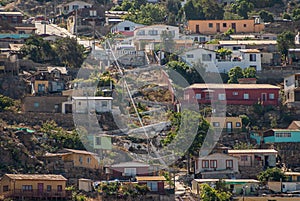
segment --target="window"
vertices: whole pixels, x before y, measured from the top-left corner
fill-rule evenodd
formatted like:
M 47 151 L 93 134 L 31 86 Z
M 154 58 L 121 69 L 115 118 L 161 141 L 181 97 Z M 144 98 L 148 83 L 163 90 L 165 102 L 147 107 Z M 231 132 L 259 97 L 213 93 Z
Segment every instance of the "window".
M 150 190 L 151 191 L 158 191 L 158 187 L 157 182 L 147 182 L 147 186 Z
M 130 27 L 124 27 L 125 32 L 126 31 L 130 31 Z
M 202 168 L 209 168 L 209 161 L 207 160 L 203 160 L 202 163 Z
M 211 61 L 212 59 L 212 55 L 210 54 L 202 54 L 202 61 Z
M 289 132 L 282 132 L 281 133 L 277 133 L 276 132 L 275 137 L 291 137 L 291 133 Z
M 195 95 L 197 100 L 201 99 L 201 94 L 197 94 Z
M 108 104 L 107 106 L 107 101 L 102 101 L 102 108 L 107 108 Z
M 158 31 L 156 30 L 149 30 L 148 33 L 150 35 L 158 35 Z
M 83 162 L 83 160 L 81 156 L 80 155 L 79 160 L 80 164 L 84 163 Z
M 77 5 L 73 5 L 72 8 L 74 10 L 76 10 L 80 7 Z
M 199 37 L 199 42 L 206 42 L 206 38 L 204 37 Z
M 269 95 L 269 99 L 273 100 L 274 98 L 275 100 L 275 97 L 273 93 L 270 93 Z
M 47 191 L 51 191 L 52 190 L 52 186 L 51 185 L 47 185 Z
M 248 161 L 248 156 L 247 155 L 243 155 L 242 157 L 241 155 L 241 161 Z
M 57 191 L 62 191 L 62 185 L 57 185 Z
M 241 127 L 241 122 L 236 122 L 236 127 Z
M 233 92 L 233 96 L 237 96 L 238 94 L 238 92 Z
M 233 160 L 226 160 L 226 168 L 233 168 Z
M 213 123 L 213 127 L 220 127 L 220 123 L 218 122 L 213 122 L 212 125 Z
M 5 192 L 9 191 L 9 187 L 10 186 L 6 185 L 4 186 L 3 187 L 3 192 Z
M 213 28 L 213 23 L 209 23 L 208 26 L 209 28 Z
M 238 50 L 242 48 L 240 47 L 234 46 L 233 49 L 234 50 Z
M 78 105 L 81 105 L 81 102 L 78 102 Z
M 38 92 L 45 92 L 45 84 L 38 84 Z
M 194 55 L 192 54 L 187 54 L 186 57 L 189 58 L 194 58 Z
M 253 61 L 251 62 L 256 61 L 256 54 L 252 54 L 248 55 L 250 56 L 250 61 Z
M 217 168 L 217 160 L 210 160 L 210 168 Z
M 97 137 L 95 138 L 96 144 L 96 145 L 100 146 L 101 144 L 101 137 Z
M 249 94 L 247 93 L 244 94 L 244 99 L 249 99 Z
M 141 30 L 137 32 L 137 35 L 145 35 L 145 31 L 143 30 Z
M 91 160 L 91 158 L 89 157 L 87 157 L 87 163 L 90 164 Z
M 227 27 L 227 23 L 223 23 L 223 27 Z
M 22 190 L 25 191 L 32 191 L 32 185 L 22 185 Z
M 218 94 L 218 99 L 221 100 L 225 100 L 226 99 L 226 95 L 224 94 Z
M 35 102 L 34 105 L 35 108 L 38 108 L 39 107 L 39 103 L 37 102 Z
M 245 27 L 247 27 L 247 24 L 242 25 Z
M 136 168 L 124 168 L 124 172 L 125 176 L 136 176 Z

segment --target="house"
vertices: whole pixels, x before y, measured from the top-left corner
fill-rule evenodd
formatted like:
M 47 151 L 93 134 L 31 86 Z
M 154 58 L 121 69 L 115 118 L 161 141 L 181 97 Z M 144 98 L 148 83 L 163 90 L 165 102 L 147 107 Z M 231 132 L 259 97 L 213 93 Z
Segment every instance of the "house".
M 20 12 L 8 12 L 0 11 L 0 21 L 4 21 L 12 27 L 12 29 L 9 29 L 10 34 L 11 33 L 22 34 L 34 34 L 36 30 L 36 28 L 34 24 L 27 23 L 23 23 L 23 21 L 24 15 Z M 6 29 L 4 28 L 2 27 L 2 29 Z
M 17 200 L 22 199 L 34 200 L 38 200 L 42 198 L 45 199 L 71 199 L 71 191 L 66 191 L 66 183 L 67 179 L 61 175 L 47 174 L 5 174 L 0 181 L 0 195 L 2 195 L 6 198 L 17 199 Z
M 238 166 L 238 159 L 235 157 L 226 154 L 218 153 L 215 153 L 199 158 L 198 157 L 195 161 L 195 174 L 201 174 L 201 178 L 205 179 L 212 178 L 216 179 L 220 178 L 235 178 L 237 173 L 239 173 Z
M 223 132 L 232 132 L 241 131 L 242 129 L 242 119 L 239 117 L 207 117 L 206 119 L 211 125 L 213 129 L 223 129 Z
M 278 105 L 279 99 L 279 93 L 280 87 L 275 86 L 268 84 L 201 84 L 197 83 L 199 84 L 194 84 L 184 89 L 184 100 L 190 103 L 195 102 L 201 104 L 220 103 L 230 105 L 251 105 L 259 103 L 263 105 L 270 105 L 274 106 Z
M 78 179 L 78 189 L 86 192 L 90 192 L 93 191 L 93 181 L 91 179 L 87 179 L 81 178 L 82 179 Z
M 70 112 L 70 110 L 74 113 L 85 114 L 89 112 L 95 113 L 104 112 L 108 112 L 112 111 L 112 102 L 113 98 L 112 97 L 92 96 L 73 96 L 71 101 L 69 101 L 62 103 L 62 113 L 67 113 L 67 111 Z
M 164 194 L 165 192 L 164 187 L 166 179 L 164 176 L 137 176 L 136 179 L 139 185 L 147 185 L 148 189 L 149 188 L 151 193 L 155 193 Z
M 106 173 L 109 174 L 110 179 L 131 179 L 136 177 L 137 176 L 147 176 L 151 175 L 150 169 L 150 165 L 145 163 L 133 161 L 129 162 L 123 162 L 116 164 L 110 165 L 110 166 L 106 168 Z
M 284 88 L 285 102 L 288 106 L 290 105 L 294 105 L 298 103 L 299 103 L 300 99 L 300 94 L 299 90 L 300 84 L 300 73 L 298 73 L 285 77 L 284 78 Z
M 69 149 L 65 149 L 57 153 L 46 153 L 44 157 L 46 161 L 47 167 L 49 169 L 54 170 L 56 165 L 57 165 L 59 160 L 63 162 L 66 169 L 76 167 L 82 168 L 95 169 L 99 168 L 99 163 L 98 159 L 97 154 L 90 152 L 82 150 Z
M 73 11 L 78 10 L 84 8 L 88 8 L 92 7 L 92 4 L 86 2 L 80 1 L 74 1 L 64 4 L 62 4 L 57 6 L 59 16 L 60 15 L 66 15 Z
M 125 36 L 133 36 L 134 34 L 134 30 L 140 27 L 144 27 L 146 25 L 139 24 L 126 20 L 124 21 L 119 23 L 115 25 L 110 29 L 111 31 L 111 33 L 120 33 Z
M 181 59 L 188 64 L 191 65 L 198 63 L 201 63 L 206 70 L 206 72 L 214 72 L 225 73 L 235 66 L 239 66 L 243 69 L 249 67 L 254 67 L 257 71 L 261 71 L 261 54 L 259 50 L 255 49 L 238 49 L 232 52 L 230 56 L 222 58 L 216 51 L 202 48 L 196 48 L 185 52 L 180 55 Z
M 25 112 L 32 112 L 51 113 L 61 113 L 62 111 L 62 104 L 67 101 L 69 97 L 67 96 L 60 96 L 52 95 L 48 95 L 46 96 L 27 96 L 23 97 L 21 101 L 22 105 L 22 111 Z
M 288 129 L 300 129 L 300 121 L 292 121 L 290 125 L 289 124 Z
M 235 34 L 236 33 L 253 33 L 260 32 L 264 30 L 264 24 L 260 23 L 260 19 L 258 18 L 253 18 L 255 19 L 237 20 L 189 20 L 188 23 L 187 30 L 191 33 L 198 33 L 202 34 L 213 35 L 219 33 L 225 33 L 229 29 L 233 29 Z
M 10 12 L 0 11 L 0 21 L 4 21 L 10 24 L 21 24 L 24 17 L 24 15 L 20 12 Z
M 286 178 L 286 180 L 284 181 L 268 181 L 268 185 L 269 189 L 276 193 L 282 193 L 280 192 L 287 193 L 295 193 L 300 191 L 300 173 L 298 172 L 285 172 L 284 174 Z
M 239 167 L 257 167 L 255 166 L 264 167 L 275 167 L 276 165 L 277 151 L 273 149 L 250 149 L 246 150 L 228 150 L 228 155 L 230 155 L 238 158 L 238 163 Z
M 215 179 L 194 179 L 192 182 L 192 193 L 198 195 L 200 194 L 201 184 L 205 184 L 204 183 L 211 185 L 209 186 L 216 186 L 216 182 L 217 182 L 221 181 L 225 183 L 226 187 L 229 188 L 233 195 L 244 195 L 249 196 L 257 195 L 257 190 L 259 185 L 259 181 L 258 180 L 250 179 L 221 179 L 223 180 Z

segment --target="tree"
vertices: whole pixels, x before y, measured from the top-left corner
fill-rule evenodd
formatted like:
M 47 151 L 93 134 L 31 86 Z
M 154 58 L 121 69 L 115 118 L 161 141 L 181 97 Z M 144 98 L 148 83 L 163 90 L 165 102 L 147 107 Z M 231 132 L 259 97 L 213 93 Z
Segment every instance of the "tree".
M 232 4 L 232 11 L 245 19 L 248 19 L 248 13 L 252 11 L 253 11 L 254 7 L 253 3 L 249 2 L 245 0 L 238 0 L 236 3 Z
M 201 200 L 206 201 L 229 201 L 231 198 L 231 193 L 227 191 L 220 191 L 213 188 L 207 184 L 202 184 L 201 186 L 201 190 L 200 194 Z
M 274 21 L 274 17 L 272 13 L 271 13 L 267 11 L 263 10 L 259 12 L 259 15 L 261 19 L 263 19 L 264 22 L 273 22 Z
M 167 20 L 168 24 L 172 25 L 176 25 L 177 21 L 178 22 L 181 15 L 181 13 L 179 16 L 179 12 L 181 8 L 181 4 L 180 0 L 168 0 L 166 4 L 166 8 L 168 12 L 168 18 Z
M 6 96 L 0 94 L 0 111 L 2 111 L 12 106 L 14 106 L 14 100 Z
M 259 173 L 257 177 L 259 181 L 263 182 L 272 181 L 280 181 L 282 178 L 282 181 L 285 181 L 286 178 L 285 177 L 284 172 L 280 169 L 276 167 L 274 168 L 268 168 L 268 169 L 264 171 Z
M 228 73 L 229 78 L 228 83 L 238 83 L 238 79 L 241 78 L 243 78 L 243 71 L 241 67 L 237 66 L 231 69 L 230 70 Z
M 201 6 L 198 2 L 198 4 L 193 0 L 188 0 L 186 4 L 185 3 L 184 8 L 186 19 L 187 20 L 203 20 L 205 19 L 205 15 Z
M 171 31 L 163 30 L 160 37 L 162 42 L 161 43 L 161 50 L 166 51 L 164 52 L 172 53 L 174 50 L 175 44 L 174 40 L 174 36 L 172 32 Z
M 228 56 L 229 57 L 232 53 L 233 52 L 229 49 L 225 48 L 221 48 L 216 51 L 219 56 L 220 56 L 222 60 L 226 60 Z
M 292 16 L 294 21 L 298 21 L 300 18 L 300 8 L 295 8 L 292 12 Z
M 253 67 L 248 67 L 244 69 L 243 72 L 243 77 L 246 78 L 256 78 L 256 69 Z
M 284 19 L 291 20 L 291 16 L 287 13 L 283 13 L 282 18 Z
M 278 35 L 277 39 L 277 43 L 278 49 L 281 53 L 285 60 L 288 54 L 288 49 L 291 48 L 295 47 L 295 34 L 290 31 L 286 31 Z

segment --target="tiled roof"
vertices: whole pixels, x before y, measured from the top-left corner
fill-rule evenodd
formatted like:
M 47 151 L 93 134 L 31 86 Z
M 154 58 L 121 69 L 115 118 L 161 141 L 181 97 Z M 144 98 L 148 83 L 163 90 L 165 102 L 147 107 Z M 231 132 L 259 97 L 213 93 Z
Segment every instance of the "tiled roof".
M 12 179 L 17 180 L 51 180 L 62 181 L 66 181 L 67 179 L 61 175 L 47 174 L 8 174 L 4 175 Z

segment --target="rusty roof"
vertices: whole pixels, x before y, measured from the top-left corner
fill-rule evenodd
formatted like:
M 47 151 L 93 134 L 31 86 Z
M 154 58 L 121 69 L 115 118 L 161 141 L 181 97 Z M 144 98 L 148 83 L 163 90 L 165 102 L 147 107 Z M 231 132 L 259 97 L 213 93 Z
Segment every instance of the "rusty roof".
M 11 179 L 18 180 L 50 180 L 63 181 L 67 181 L 67 179 L 61 175 L 47 174 L 4 174 Z

